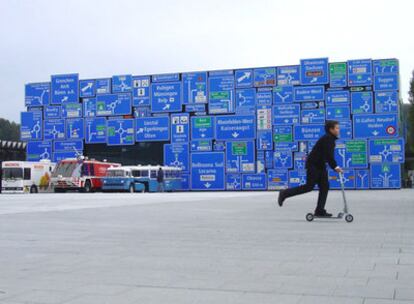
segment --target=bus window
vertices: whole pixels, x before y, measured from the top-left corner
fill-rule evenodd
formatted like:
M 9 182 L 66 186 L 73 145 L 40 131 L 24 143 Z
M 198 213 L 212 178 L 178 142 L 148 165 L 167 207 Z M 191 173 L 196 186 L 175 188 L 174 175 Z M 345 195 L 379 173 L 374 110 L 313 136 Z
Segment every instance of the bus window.
M 146 170 L 142 171 L 141 172 L 141 177 L 148 177 L 148 171 Z
M 132 170 L 131 172 L 133 177 L 141 177 L 141 171 L 137 170 Z
M 24 168 L 24 180 L 30 180 L 31 178 L 31 168 Z
M 156 178 L 157 176 L 157 172 L 155 170 L 151 170 L 150 174 L 150 178 Z
M 2 178 L 5 179 L 13 179 L 22 178 L 23 176 L 22 171 L 24 171 L 20 168 L 3 168 L 2 171 Z

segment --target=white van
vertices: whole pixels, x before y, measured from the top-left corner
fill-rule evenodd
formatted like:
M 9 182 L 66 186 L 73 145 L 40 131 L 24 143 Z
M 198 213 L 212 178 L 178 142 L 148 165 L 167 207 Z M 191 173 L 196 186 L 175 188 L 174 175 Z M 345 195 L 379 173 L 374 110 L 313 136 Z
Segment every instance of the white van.
M 54 168 L 55 164 L 47 160 L 42 160 L 38 162 L 22 161 L 6 161 L 2 162 L 2 193 L 37 193 L 40 191 L 50 191 L 50 180 L 51 174 Z

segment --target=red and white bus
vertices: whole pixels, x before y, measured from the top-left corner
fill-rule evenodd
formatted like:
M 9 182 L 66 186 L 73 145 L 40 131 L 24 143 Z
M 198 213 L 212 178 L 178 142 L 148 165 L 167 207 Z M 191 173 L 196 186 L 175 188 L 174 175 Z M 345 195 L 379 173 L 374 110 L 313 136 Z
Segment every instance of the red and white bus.
M 77 190 L 83 192 L 93 192 L 102 188 L 102 179 L 106 174 L 107 169 L 111 167 L 118 167 L 121 165 L 117 163 L 111 163 L 104 161 L 99 161 L 92 159 L 86 159 L 82 157 L 77 158 L 73 158 L 61 160 L 56 166 L 51 178 L 51 184 L 55 192 L 64 192 L 67 190 Z

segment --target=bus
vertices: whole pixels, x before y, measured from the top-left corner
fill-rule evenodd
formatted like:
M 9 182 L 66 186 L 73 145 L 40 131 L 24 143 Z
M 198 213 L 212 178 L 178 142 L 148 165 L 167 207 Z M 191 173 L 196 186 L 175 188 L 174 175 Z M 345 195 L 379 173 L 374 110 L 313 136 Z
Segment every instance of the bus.
M 157 172 L 161 167 L 164 175 L 163 190 L 169 192 L 181 190 L 182 179 L 181 178 L 181 168 L 168 166 L 144 166 L 138 165 L 136 166 L 125 166 L 108 169 L 106 176 L 103 180 L 102 191 L 118 191 L 141 192 L 157 192 L 159 189 L 159 184 L 157 181 Z
M 42 160 L 38 162 L 24 161 L 4 161 L 2 164 L 2 193 L 30 193 L 47 192 L 51 190 L 50 183 L 52 171 L 56 165 L 49 160 Z
M 51 185 L 55 192 L 64 192 L 68 190 L 76 190 L 82 192 L 93 192 L 102 189 L 102 179 L 106 174 L 107 170 L 112 167 L 118 167 L 121 165 L 117 163 L 111 163 L 104 161 L 99 161 L 92 159 L 88 159 L 81 156 L 80 157 L 61 160 L 56 166 L 51 178 Z

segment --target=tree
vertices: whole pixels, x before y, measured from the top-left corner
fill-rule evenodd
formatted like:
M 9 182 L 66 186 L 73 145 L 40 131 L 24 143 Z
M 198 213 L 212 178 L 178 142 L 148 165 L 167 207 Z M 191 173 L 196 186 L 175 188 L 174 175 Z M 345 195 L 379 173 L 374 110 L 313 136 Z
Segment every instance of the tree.
M 14 122 L 10 122 L 10 121 L 6 119 L 0 118 L 0 140 L 20 141 L 20 125 Z
M 406 114 L 407 120 L 406 122 L 407 126 L 407 149 L 410 153 L 414 151 L 414 70 L 412 73 L 412 77 L 410 81 L 409 96 L 409 100 L 410 104 L 407 110 L 407 116 Z

